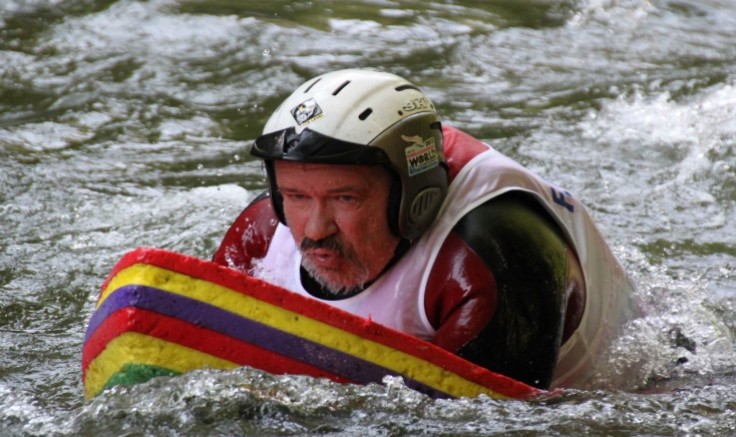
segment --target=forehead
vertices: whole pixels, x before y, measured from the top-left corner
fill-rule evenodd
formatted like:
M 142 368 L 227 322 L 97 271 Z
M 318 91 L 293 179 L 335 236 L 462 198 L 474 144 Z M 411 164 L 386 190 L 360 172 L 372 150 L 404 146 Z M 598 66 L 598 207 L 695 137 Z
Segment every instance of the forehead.
M 290 185 L 297 184 L 295 188 L 302 187 L 327 184 L 334 185 L 342 185 L 369 186 L 373 188 L 376 184 L 389 186 L 390 180 L 389 171 L 378 165 L 319 164 L 276 160 L 274 164 L 277 184 L 281 186 L 285 184 Z

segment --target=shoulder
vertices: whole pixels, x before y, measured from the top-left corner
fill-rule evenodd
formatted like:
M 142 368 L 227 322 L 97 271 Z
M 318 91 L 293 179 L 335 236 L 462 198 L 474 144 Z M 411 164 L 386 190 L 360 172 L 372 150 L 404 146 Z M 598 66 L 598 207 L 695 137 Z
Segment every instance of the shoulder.
M 443 133 L 443 148 L 448 167 L 448 175 L 451 182 L 460 170 L 469 161 L 479 154 L 489 149 L 489 146 L 478 139 L 452 126 L 443 125 L 442 129 Z
M 561 228 L 536 198 L 527 193 L 513 191 L 492 199 L 480 205 L 461 218 L 453 230 L 472 250 L 493 273 L 500 295 L 514 293 L 513 299 L 522 299 L 522 295 L 540 301 L 552 298 L 564 283 L 566 274 L 569 245 Z
M 266 254 L 279 221 L 273 208 L 269 192 L 264 192 L 252 201 L 241 213 L 232 224 L 226 233 L 218 249 L 213 257 L 214 262 L 244 271 L 250 270 L 253 259 L 263 258 Z

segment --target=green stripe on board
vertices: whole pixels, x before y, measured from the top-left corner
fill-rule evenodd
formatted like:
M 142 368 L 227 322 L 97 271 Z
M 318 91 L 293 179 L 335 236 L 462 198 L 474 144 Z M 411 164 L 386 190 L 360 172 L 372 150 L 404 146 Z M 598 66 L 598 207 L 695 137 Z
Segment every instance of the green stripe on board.
M 132 385 L 145 382 L 153 378 L 161 376 L 176 376 L 182 373 L 158 366 L 139 364 L 125 364 L 121 370 L 110 377 L 107 383 L 104 385 L 103 390 L 107 389 L 113 386 L 120 385 Z

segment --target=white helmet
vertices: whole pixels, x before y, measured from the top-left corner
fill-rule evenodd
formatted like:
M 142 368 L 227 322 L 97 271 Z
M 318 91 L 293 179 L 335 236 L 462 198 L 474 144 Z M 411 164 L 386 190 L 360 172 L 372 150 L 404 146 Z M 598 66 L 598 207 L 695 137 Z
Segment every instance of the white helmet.
M 281 197 L 278 193 L 272 161 L 278 159 L 293 161 L 334 164 L 379 164 L 389 169 L 394 181 L 388 212 L 390 225 L 396 234 L 410 241 L 416 239 L 432 224 L 446 195 L 448 181 L 439 117 L 429 99 L 418 87 L 396 75 L 368 70 L 348 69 L 324 74 L 304 83 L 277 108 L 265 125 L 262 136 L 256 139 L 250 154 L 265 160 L 274 206 L 280 220 L 285 223 Z

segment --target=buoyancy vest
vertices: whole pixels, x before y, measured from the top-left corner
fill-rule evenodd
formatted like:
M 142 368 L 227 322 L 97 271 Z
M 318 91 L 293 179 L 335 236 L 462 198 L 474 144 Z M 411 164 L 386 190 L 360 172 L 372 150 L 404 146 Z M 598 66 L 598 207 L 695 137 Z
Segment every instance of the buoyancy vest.
M 629 298 L 633 287 L 623 269 L 604 240 L 585 207 L 567 191 L 549 183 L 491 147 L 451 127 L 444 127 L 446 156 L 450 166 L 451 181 L 445 201 L 435 222 L 393 266 L 361 293 L 342 300 L 322 300 L 328 304 L 428 341 L 436 333 L 425 313 L 424 297 L 430 273 L 445 239 L 460 219 L 475 208 L 502 194 L 514 191 L 526 192 L 535 197 L 559 225 L 580 261 L 585 281 L 585 310 L 578 328 L 560 349 L 551 387 L 575 386 L 590 375 L 597 358 L 629 314 Z M 300 272 L 301 256 L 288 227 L 279 224 L 265 257 L 259 261 L 252 274 L 275 284 L 314 299 L 302 286 Z

